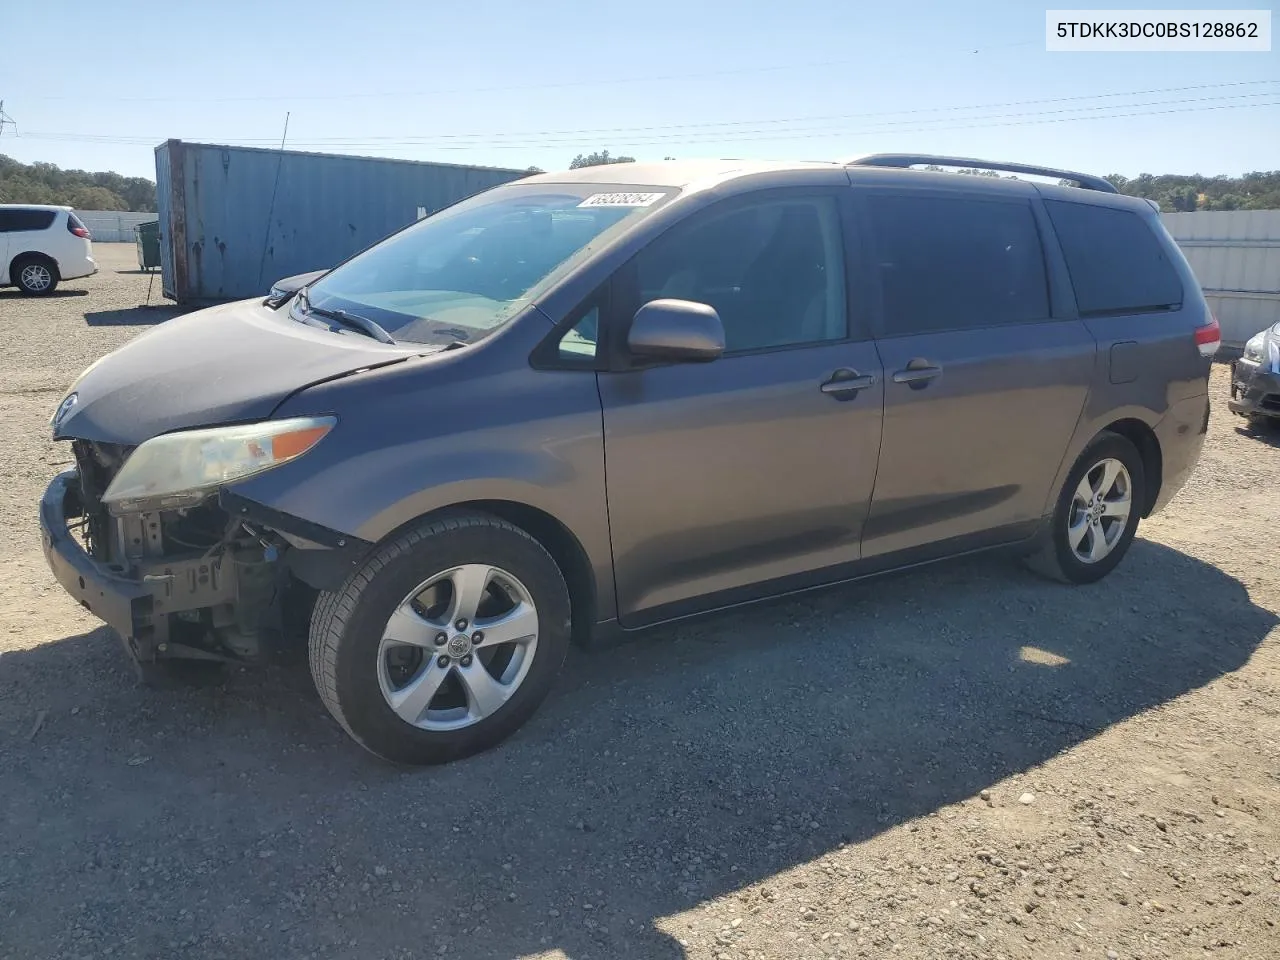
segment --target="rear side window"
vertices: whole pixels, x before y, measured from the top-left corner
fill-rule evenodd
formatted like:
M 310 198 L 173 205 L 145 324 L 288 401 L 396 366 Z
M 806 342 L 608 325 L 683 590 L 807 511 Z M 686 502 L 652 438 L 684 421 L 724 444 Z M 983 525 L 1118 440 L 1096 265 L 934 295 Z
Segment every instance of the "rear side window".
M 1087 204 L 1050 200 L 1045 203 L 1064 254 L 1080 313 L 1085 316 L 1162 310 L 1179 307 L 1183 298 L 1181 281 L 1158 238 L 1143 217 L 1131 211 Z
M 53 224 L 57 211 L 30 209 L 8 209 L 0 211 L 0 232 L 13 232 L 39 230 L 44 230 Z
M 875 247 L 875 264 L 883 296 L 885 336 L 899 336 L 929 332 L 1041 321 L 1050 315 L 1043 251 L 1033 212 L 1027 203 L 873 193 L 867 202 Z

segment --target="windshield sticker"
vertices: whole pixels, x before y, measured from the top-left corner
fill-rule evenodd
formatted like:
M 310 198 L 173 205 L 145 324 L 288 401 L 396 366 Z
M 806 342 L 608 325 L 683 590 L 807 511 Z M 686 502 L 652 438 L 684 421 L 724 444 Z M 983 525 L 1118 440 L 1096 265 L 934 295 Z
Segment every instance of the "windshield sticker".
M 583 207 L 608 206 L 637 207 L 647 207 L 663 197 L 663 193 L 601 193 L 590 196 L 577 205 Z

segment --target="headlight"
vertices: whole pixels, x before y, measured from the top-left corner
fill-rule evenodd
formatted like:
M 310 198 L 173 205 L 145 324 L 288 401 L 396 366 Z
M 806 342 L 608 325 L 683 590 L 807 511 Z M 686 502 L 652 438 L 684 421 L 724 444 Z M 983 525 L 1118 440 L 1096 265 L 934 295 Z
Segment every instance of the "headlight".
M 196 504 L 214 488 L 264 472 L 303 455 L 318 443 L 336 423 L 335 417 L 311 417 L 187 431 L 158 436 L 141 444 L 126 461 L 101 499 L 117 513 L 129 512 L 146 505 L 169 509 Z
M 1250 338 L 1246 343 L 1243 352 L 1243 358 L 1254 363 L 1260 363 L 1263 359 L 1267 335 L 1267 331 L 1265 330 Z

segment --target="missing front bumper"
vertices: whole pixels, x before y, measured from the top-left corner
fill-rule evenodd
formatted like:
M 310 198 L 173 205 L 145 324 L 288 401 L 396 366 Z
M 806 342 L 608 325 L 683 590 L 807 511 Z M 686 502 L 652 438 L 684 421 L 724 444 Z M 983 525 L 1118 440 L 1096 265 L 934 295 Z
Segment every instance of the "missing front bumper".
M 125 528 L 136 541 L 152 538 L 157 549 L 153 554 L 123 560 L 120 564 L 102 562 L 88 553 L 71 530 L 70 522 L 84 513 L 78 472 L 72 469 L 53 478 L 42 499 L 40 515 L 43 551 L 54 577 L 75 600 L 118 632 L 131 656 L 141 664 L 164 658 L 220 659 L 253 657 L 257 650 L 257 637 L 276 594 L 278 574 L 259 543 L 227 542 L 206 550 L 173 555 L 161 554 L 163 520 L 159 514 L 132 518 Z
M 75 600 L 126 638 L 134 637 L 148 628 L 152 619 L 152 594 L 142 583 L 126 578 L 94 561 L 72 535 L 68 527 L 68 505 L 78 504 L 79 496 L 78 477 L 76 471 L 66 471 L 53 479 L 42 498 L 40 516 L 43 551 L 47 562 L 56 579 Z
M 1263 416 L 1280 418 L 1280 374 L 1263 369 L 1261 365 L 1238 360 L 1232 366 L 1230 397 L 1227 404 L 1230 411 L 1243 416 Z

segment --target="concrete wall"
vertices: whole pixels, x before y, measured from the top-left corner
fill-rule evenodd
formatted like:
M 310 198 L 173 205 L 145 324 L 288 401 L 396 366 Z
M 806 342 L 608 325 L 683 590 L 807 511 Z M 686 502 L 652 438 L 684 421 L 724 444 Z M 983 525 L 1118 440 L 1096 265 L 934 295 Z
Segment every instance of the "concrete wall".
M 141 223 L 156 221 L 159 215 L 154 212 L 131 212 L 82 210 L 76 209 L 76 214 L 89 230 L 96 242 L 135 242 L 134 226 Z

